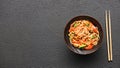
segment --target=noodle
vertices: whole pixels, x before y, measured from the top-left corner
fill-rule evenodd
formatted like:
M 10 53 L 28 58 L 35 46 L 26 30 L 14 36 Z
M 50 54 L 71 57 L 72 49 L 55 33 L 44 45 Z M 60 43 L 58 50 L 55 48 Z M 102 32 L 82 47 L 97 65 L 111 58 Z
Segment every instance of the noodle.
M 97 45 L 97 44 L 99 40 L 100 39 L 99 34 L 98 28 L 93 25 L 90 21 L 86 20 L 78 20 L 80 21 L 75 21 L 70 25 L 69 34 L 68 33 L 69 37 L 70 43 L 74 45 L 72 46 L 82 49 L 88 49 L 86 50 L 91 49 L 93 48 L 93 46 Z

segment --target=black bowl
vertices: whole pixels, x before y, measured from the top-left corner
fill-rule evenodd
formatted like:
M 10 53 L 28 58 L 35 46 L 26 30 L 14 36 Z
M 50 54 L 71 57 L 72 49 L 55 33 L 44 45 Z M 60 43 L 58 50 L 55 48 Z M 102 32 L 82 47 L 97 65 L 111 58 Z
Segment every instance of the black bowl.
M 75 53 L 82 55 L 85 55 L 90 54 L 96 51 L 97 50 L 99 50 L 97 49 L 101 47 L 100 43 L 102 42 L 103 36 L 103 32 L 102 28 L 100 24 L 97 20 L 92 17 L 88 16 L 78 16 L 76 17 L 75 17 L 69 21 L 65 27 L 64 33 L 64 37 L 66 44 L 67 42 L 67 47 L 72 51 Z M 73 46 L 70 42 L 68 34 L 69 34 L 69 29 L 71 24 L 75 21 L 77 21 L 78 20 L 87 20 L 91 21 L 94 26 L 98 27 L 99 32 L 100 36 L 100 41 L 99 39 L 98 44 L 91 49 L 89 50 L 82 50 Z

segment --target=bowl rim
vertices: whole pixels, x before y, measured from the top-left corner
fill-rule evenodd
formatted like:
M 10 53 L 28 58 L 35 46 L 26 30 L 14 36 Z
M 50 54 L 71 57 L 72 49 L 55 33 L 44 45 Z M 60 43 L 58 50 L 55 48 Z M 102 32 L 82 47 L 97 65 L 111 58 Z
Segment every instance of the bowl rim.
M 93 53 L 97 51 L 102 45 L 101 44 L 103 40 L 103 34 L 104 36 L 103 32 L 104 34 L 103 29 L 101 25 L 99 21 L 98 23 L 98 20 L 95 18 L 89 15 L 78 15 L 80 16 L 76 16 L 70 19 L 66 24 L 64 28 L 64 40 L 68 49 L 73 52 L 80 55 L 88 55 Z M 65 32 L 66 34 L 66 29 L 68 25 L 71 21 L 72 20 L 78 17 L 88 17 L 96 21 L 99 26 L 100 24 L 100 30 L 101 28 L 102 35 L 100 39 L 101 39 L 99 43 L 99 47 L 95 50 L 92 52 L 84 54 L 79 54 L 81 53 L 76 52 L 72 49 L 71 49 L 67 43 L 65 35 L 66 35 Z M 75 48 L 74 45 L 73 47 Z M 98 45 L 98 44 L 97 43 L 97 45 Z

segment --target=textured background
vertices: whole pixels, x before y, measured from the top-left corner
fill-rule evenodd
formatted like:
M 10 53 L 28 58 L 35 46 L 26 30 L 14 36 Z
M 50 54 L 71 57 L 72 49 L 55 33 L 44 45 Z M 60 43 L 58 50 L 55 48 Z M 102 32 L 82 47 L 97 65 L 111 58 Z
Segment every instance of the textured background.
M 0 0 L 0 68 L 120 68 L 120 17 L 120 0 Z M 71 52 L 66 46 L 63 36 L 64 28 L 67 22 L 72 18 L 79 15 L 89 15 L 97 19 L 101 24 L 103 28 L 104 34 L 104 39 L 102 43 L 102 47 L 96 52 L 90 55 L 84 56 L 77 55 Z M 105 32 L 105 19 L 104 12 L 107 8 L 111 10 L 112 22 L 112 26 L 113 46 L 113 61 L 112 63 L 108 63 L 107 58 L 106 41 Z

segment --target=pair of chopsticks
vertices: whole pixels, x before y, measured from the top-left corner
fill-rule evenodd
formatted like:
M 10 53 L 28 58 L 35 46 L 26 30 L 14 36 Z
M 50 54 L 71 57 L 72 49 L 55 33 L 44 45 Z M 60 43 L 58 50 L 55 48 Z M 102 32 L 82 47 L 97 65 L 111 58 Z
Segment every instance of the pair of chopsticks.
M 107 41 L 107 45 L 108 57 L 108 61 L 112 61 L 113 60 L 112 51 L 112 41 L 111 28 L 111 19 L 110 10 L 106 10 L 105 12 L 106 22 L 106 33 Z

